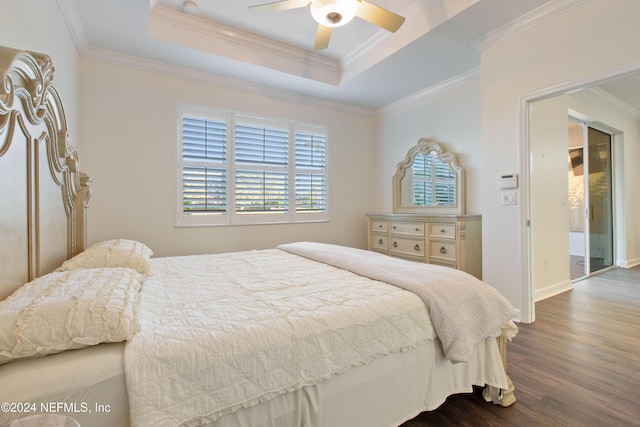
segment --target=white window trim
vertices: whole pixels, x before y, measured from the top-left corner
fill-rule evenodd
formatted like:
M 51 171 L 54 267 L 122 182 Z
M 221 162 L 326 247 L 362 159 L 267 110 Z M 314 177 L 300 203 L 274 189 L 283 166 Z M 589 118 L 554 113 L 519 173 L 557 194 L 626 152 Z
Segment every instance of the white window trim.
M 330 203 L 329 190 L 329 162 L 328 131 L 327 127 L 319 125 L 264 117 L 259 117 L 236 112 L 223 111 L 211 108 L 195 106 L 184 103 L 177 103 L 174 115 L 176 119 L 174 151 L 174 189 L 173 193 L 174 215 L 174 227 L 224 226 L 297 223 L 329 222 Z M 289 139 L 288 194 L 288 212 L 260 213 L 236 212 L 235 193 L 235 175 L 237 166 L 235 160 L 235 126 L 236 118 L 240 118 L 243 124 L 253 123 L 262 126 L 268 125 L 283 126 L 288 130 Z M 227 153 L 225 162 L 227 173 L 227 184 L 226 213 L 206 213 L 185 215 L 183 211 L 183 192 L 182 128 L 183 118 L 186 115 L 226 122 L 227 130 Z M 303 132 L 323 134 L 325 139 L 325 165 L 324 169 L 325 185 L 325 212 L 296 212 L 295 174 L 302 172 L 318 172 L 295 167 L 295 132 Z

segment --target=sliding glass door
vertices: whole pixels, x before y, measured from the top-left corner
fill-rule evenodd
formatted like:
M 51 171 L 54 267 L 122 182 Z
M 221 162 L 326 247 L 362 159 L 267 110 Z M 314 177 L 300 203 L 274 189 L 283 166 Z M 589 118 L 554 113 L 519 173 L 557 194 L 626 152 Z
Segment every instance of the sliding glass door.
M 613 191 L 612 178 L 611 135 L 596 129 L 587 126 L 588 186 L 588 196 L 589 252 L 589 274 L 613 266 L 613 212 L 612 197 Z
M 579 122 L 569 121 L 569 180 L 571 280 L 579 279 L 600 270 L 613 266 L 614 262 L 613 245 L 613 197 L 612 168 L 612 135 Z

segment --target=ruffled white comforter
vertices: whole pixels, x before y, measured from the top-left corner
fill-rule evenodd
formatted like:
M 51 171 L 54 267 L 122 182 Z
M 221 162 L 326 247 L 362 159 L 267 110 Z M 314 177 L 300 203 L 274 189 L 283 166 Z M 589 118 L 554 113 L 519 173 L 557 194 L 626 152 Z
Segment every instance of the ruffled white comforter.
M 424 303 L 414 294 L 403 289 L 280 250 L 279 249 L 213 255 L 153 259 L 153 275 L 144 282 L 139 309 L 140 333 L 128 342 L 125 349 L 125 370 L 132 426 L 193 425 L 214 420 L 226 413 L 320 381 L 386 354 L 411 348 L 436 336 Z

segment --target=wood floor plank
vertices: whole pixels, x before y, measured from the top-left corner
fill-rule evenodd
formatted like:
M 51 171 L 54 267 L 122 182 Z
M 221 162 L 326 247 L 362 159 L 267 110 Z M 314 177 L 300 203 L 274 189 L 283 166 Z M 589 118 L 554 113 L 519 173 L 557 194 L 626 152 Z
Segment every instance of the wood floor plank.
M 483 401 L 479 387 L 471 394 L 451 396 L 438 410 L 423 413 L 401 427 L 456 426 L 640 426 L 640 269 L 626 269 L 618 268 L 578 282 L 572 290 L 536 303 L 536 321 L 530 325 L 520 324 L 518 334 L 508 346 L 508 372 L 516 388 L 517 403 L 508 408 L 503 408 Z

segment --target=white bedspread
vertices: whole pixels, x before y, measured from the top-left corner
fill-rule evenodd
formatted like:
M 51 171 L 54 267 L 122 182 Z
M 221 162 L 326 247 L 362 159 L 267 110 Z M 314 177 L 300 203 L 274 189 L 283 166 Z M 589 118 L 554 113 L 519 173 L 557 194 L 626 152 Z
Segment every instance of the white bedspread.
M 435 338 L 435 333 L 424 304 L 416 295 L 399 288 L 276 249 L 260 251 L 153 259 L 153 275 L 144 282 L 139 309 L 140 333 L 125 346 L 125 368 L 132 426 L 191 425 L 214 420 L 226 413 L 320 381 L 386 354 L 410 348 Z
M 447 359 L 455 362 L 468 361 L 476 344 L 489 337 L 496 337 L 500 335 L 502 326 L 508 323 L 516 315 L 516 311 L 506 298 L 493 288 L 469 274 L 450 268 L 430 265 L 393 258 L 380 254 L 353 248 L 312 242 L 298 242 L 277 247 L 283 250 L 351 271 L 357 274 L 396 285 L 413 292 L 422 298 L 429 310 L 433 324 Z

